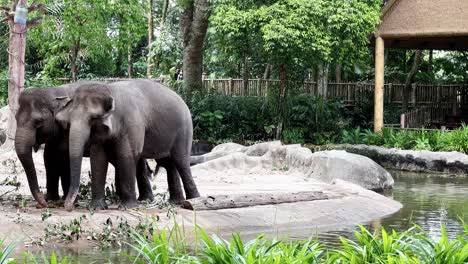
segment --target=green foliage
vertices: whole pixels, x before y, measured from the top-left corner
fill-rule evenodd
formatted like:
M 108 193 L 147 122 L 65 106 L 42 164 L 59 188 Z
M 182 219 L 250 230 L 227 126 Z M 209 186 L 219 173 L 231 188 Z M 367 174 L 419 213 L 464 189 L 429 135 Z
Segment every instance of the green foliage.
M 14 264 L 18 263 L 12 257 L 11 259 L 11 255 L 20 241 L 18 239 L 8 243 L 6 241 L 7 238 L 6 237 L 0 240 L 0 264 Z
M 392 148 L 422 150 L 439 151 L 458 151 L 464 153 L 468 153 L 468 126 L 462 124 L 461 128 L 449 131 L 419 130 L 414 131 L 384 128 L 380 133 L 375 133 L 370 130 L 361 131 L 360 128 L 345 130 L 342 133 L 339 143 L 362 144 L 382 146 Z
M 45 264 L 70 264 L 74 263 L 70 260 L 68 260 L 66 256 L 62 258 L 59 258 L 56 254 L 54 250 L 51 255 L 49 257 L 43 253 L 42 252 L 42 256 L 40 260 L 38 260 L 39 258 L 34 255 L 30 253 L 24 253 L 24 259 L 22 263 L 31 264 L 40 264 L 38 263 Z
M 434 238 L 417 225 L 407 231 L 401 232 L 394 231 L 388 232 L 383 228 L 374 234 L 361 226 L 359 230 L 355 232 L 353 239 L 340 238 L 340 243 L 332 248 L 323 246 L 318 240 L 296 241 L 266 240 L 262 234 L 254 239 L 246 242 L 242 240 L 239 234 L 233 234 L 230 240 L 226 240 L 216 235 L 209 236 L 206 232 L 199 228 L 195 232 L 195 252 L 188 252 L 186 246 L 186 238 L 178 226 L 171 230 L 159 230 L 158 233 L 148 239 L 136 236 L 133 246 L 138 254 L 130 258 L 137 263 L 227 263 L 244 263 L 248 264 L 261 263 L 319 263 L 323 264 L 374 263 L 388 264 L 407 263 L 421 264 L 464 263 L 468 260 L 468 226 L 464 224 L 465 231 L 460 234 L 456 239 L 451 241 L 442 227 L 442 238 Z
M 197 226 L 194 231 L 194 242 L 189 242 L 186 231 L 176 224 L 172 229 L 152 229 L 148 230 L 138 229 L 133 231 L 129 230 L 132 242 L 128 245 L 134 249 L 127 257 L 135 263 L 176 263 L 199 264 L 222 263 L 233 264 L 237 263 L 254 264 L 258 263 L 269 264 L 289 263 L 350 264 L 370 263 L 389 264 L 405 263 L 412 264 L 456 264 L 468 262 L 468 225 L 462 222 L 464 229 L 455 239 L 449 239 L 446 230 L 442 225 L 442 237 L 434 237 L 416 225 L 406 231 L 400 232 L 393 230 L 388 232 L 384 227 L 374 233 L 361 226 L 351 239 L 341 237 L 340 242 L 332 247 L 323 245 L 320 241 L 313 239 L 302 241 L 266 240 L 262 234 L 252 240 L 244 242 L 239 234 L 233 234 L 230 240 L 226 240 L 214 234 L 210 236 L 205 231 Z M 40 263 L 32 254 L 26 253 L 23 263 L 67 264 L 71 263 L 65 256 L 60 260 L 54 252 L 49 258 L 43 254 Z M 19 263 L 17 260 L 9 258 L 16 245 L 12 243 L 4 247 L 4 239 L 0 243 L 2 250 L 0 257 L 0 264 Z
M 193 118 L 194 134 L 194 138 L 202 140 L 221 140 L 225 139 L 248 140 L 257 140 L 266 138 L 268 134 L 264 127 L 271 124 L 271 118 L 267 103 L 265 98 L 253 97 L 235 97 L 220 95 L 213 93 L 206 94 L 208 95 L 198 94 L 194 95 L 190 104 Z
M 292 128 L 290 129 L 286 129 L 282 131 L 282 139 L 285 144 L 303 144 L 305 143 L 304 138 L 304 133 L 303 129 L 299 128 Z

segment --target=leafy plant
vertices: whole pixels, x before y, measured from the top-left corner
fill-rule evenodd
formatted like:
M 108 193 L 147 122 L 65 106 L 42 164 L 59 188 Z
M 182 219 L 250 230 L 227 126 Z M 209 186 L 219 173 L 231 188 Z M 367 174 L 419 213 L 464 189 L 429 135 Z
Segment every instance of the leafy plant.
M 283 130 L 282 135 L 283 142 L 286 144 L 303 144 L 305 143 L 304 138 L 304 133 L 303 129 L 299 128 L 291 128 L 289 129 Z
M 70 264 L 73 262 L 66 257 L 66 256 L 62 258 L 59 258 L 56 254 L 54 250 L 50 256 L 51 257 L 46 256 L 43 252 L 42 254 L 41 261 L 38 261 L 38 257 L 30 253 L 24 253 L 23 255 L 24 259 L 24 263 L 31 264 L 40 264 L 38 263 L 45 264 Z

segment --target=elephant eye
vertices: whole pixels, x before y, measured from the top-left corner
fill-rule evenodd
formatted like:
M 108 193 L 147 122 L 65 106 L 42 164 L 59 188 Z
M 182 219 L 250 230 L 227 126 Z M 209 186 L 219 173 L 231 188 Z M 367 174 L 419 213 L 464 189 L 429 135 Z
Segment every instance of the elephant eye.
M 35 126 L 35 127 L 39 127 L 42 126 L 42 125 L 44 121 L 44 119 L 34 119 L 33 122 Z

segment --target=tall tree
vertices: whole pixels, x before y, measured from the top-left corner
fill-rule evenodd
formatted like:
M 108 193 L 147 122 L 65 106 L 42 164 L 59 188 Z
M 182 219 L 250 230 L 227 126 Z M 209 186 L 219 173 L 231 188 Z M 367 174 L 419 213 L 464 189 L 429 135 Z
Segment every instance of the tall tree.
M 181 26 L 183 42 L 183 69 L 184 87 L 189 95 L 192 91 L 201 90 L 202 88 L 203 60 L 203 52 L 204 42 L 208 27 L 208 21 L 210 13 L 210 5 L 209 0 L 186 0 L 181 3 L 182 10 L 181 19 Z
M 147 18 L 148 20 L 148 43 L 147 50 L 148 48 L 147 61 L 147 76 L 148 78 L 152 78 L 152 74 L 154 65 L 153 59 L 151 53 L 151 46 L 153 42 L 154 38 L 154 15 L 153 17 L 154 9 L 153 0 L 148 0 Z
M 404 87 L 403 92 L 402 112 L 406 112 L 408 110 L 408 106 L 409 98 L 411 95 L 411 84 L 412 84 L 417 73 L 418 72 L 421 61 L 422 50 L 418 50 L 414 53 L 412 66 L 406 78 Z
M 40 44 L 37 56 L 43 58 L 44 71 L 48 74 L 53 76 L 67 74 L 62 70 L 69 68 L 69 75 L 72 80 L 76 80 L 80 71 L 80 67 L 85 60 L 100 57 L 101 54 L 109 53 L 112 49 L 111 44 L 111 39 L 108 35 L 110 27 L 110 22 L 113 14 L 108 11 L 112 10 L 106 2 L 99 0 L 63 0 L 55 4 L 50 10 L 51 14 L 43 19 L 43 26 L 31 33 L 31 37 L 35 42 Z
M 28 8 L 27 5 L 27 0 L 12 0 L 9 8 L 5 7 L 1 9 L 5 10 L 6 16 L 2 21 L 8 23 L 10 31 L 9 38 L 9 46 L 8 50 L 9 56 L 8 85 L 8 97 L 9 111 L 6 134 L 7 137 L 5 142 L 1 148 L 8 149 L 13 147 L 16 130 L 16 121 L 15 116 L 19 106 L 19 95 L 24 88 L 25 78 L 25 64 L 26 40 L 28 28 L 38 25 L 41 17 L 36 17 L 30 20 L 27 19 L 28 13 L 38 10 L 44 11 L 43 5 L 38 4 L 34 4 Z

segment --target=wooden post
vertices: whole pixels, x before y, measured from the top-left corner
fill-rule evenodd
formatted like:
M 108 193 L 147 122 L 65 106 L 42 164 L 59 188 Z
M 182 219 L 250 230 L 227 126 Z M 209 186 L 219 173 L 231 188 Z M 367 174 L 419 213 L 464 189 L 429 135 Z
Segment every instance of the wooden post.
M 229 80 L 229 85 L 228 85 L 230 93 L 230 95 L 234 95 L 234 90 L 233 92 L 234 86 L 233 88 L 234 84 L 233 86 L 233 80 L 231 77 Z
M 11 18 L 8 22 L 10 27 L 9 46 L 7 52 L 9 53 L 8 90 L 8 99 L 9 111 L 6 132 L 6 140 L 3 147 L 6 148 L 12 148 L 15 137 L 17 124 L 15 116 L 19 106 L 19 96 L 22 90 L 24 90 L 25 64 L 25 52 L 26 44 L 27 26 L 26 21 L 15 21 Z M 18 7 L 27 8 L 27 0 L 21 0 L 19 1 L 13 1 L 10 11 L 15 11 Z M 17 3 L 16 7 L 14 3 Z
M 417 87 L 415 83 L 414 82 L 411 86 L 411 102 L 413 107 L 416 107 L 417 100 L 416 99 L 416 89 Z
M 456 89 L 453 97 L 452 100 L 452 115 L 456 116 L 458 113 L 458 93 Z
M 377 35 L 375 45 L 375 77 L 374 100 L 374 132 L 378 132 L 382 130 L 384 123 L 383 116 L 384 118 L 384 66 L 385 68 L 384 61 L 384 40 L 379 36 Z
M 257 79 L 257 96 L 260 96 L 261 92 L 261 78 Z
M 439 103 L 441 102 L 441 87 L 439 84 L 437 87 L 436 102 Z
M 352 90 L 349 83 L 350 82 L 346 83 L 347 95 L 348 99 L 348 103 L 351 104 L 352 104 L 353 100 L 352 95 Z
M 393 83 L 389 83 L 388 87 L 389 91 L 388 102 L 391 103 L 393 102 L 394 94 Z
M 400 119 L 400 128 L 405 128 L 405 114 L 401 114 Z

